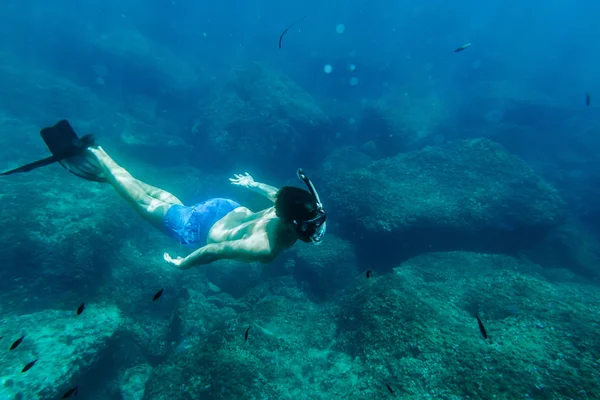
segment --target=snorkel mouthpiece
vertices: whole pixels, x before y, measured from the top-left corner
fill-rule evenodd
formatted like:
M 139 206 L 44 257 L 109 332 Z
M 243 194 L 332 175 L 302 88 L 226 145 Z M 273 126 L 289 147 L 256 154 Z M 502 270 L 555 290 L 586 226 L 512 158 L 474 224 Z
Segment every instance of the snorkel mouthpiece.
M 324 221 L 323 223 L 316 231 L 312 236 L 311 234 L 311 240 L 314 245 L 320 245 L 324 236 L 326 232 L 326 222 Z
M 300 180 L 304 182 L 308 189 L 315 199 L 317 204 L 317 215 L 316 217 L 306 221 L 299 221 L 300 225 L 300 231 L 305 234 L 308 234 L 311 242 L 316 245 L 322 244 L 321 243 L 326 231 L 326 217 L 327 215 L 320 200 L 318 193 L 311 181 L 300 167 L 297 171 L 297 175 Z

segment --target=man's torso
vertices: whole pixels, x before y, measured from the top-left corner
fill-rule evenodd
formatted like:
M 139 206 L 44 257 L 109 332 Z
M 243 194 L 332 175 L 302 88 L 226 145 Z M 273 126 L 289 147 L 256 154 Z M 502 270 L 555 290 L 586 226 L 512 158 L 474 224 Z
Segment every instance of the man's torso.
M 284 249 L 289 247 L 293 243 L 284 243 L 287 241 L 279 235 L 281 222 L 277 216 L 273 207 L 255 213 L 244 207 L 238 207 L 216 222 L 210 230 L 208 236 L 207 243 L 218 243 L 228 241 L 249 240 L 255 242 L 257 247 L 268 248 L 273 257 Z

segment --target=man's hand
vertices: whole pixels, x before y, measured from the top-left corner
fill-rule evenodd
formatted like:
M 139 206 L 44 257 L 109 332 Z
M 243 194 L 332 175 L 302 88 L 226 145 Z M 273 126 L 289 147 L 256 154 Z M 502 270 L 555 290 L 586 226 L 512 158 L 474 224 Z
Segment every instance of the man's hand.
M 166 262 L 171 265 L 179 269 L 186 269 L 181 267 L 182 261 L 185 260 L 181 257 L 176 257 L 178 258 L 174 259 L 167 253 L 166 254 L 165 252 L 163 257 Z
M 239 174 L 235 174 L 235 177 L 229 179 L 232 184 L 242 186 L 247 188 L 251 186 L 255 183 L 253 177 L 246 172 L 245 175 Z

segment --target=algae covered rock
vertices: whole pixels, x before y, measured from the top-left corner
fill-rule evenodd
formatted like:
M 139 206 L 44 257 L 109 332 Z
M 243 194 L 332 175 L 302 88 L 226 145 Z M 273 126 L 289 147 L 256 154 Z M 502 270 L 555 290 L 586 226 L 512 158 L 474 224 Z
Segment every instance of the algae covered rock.
M 584 224 L 573 218 L 569 218 L 565 223 L 550 232 L 545 241 L 538 246 L 523 252 L 526 257 L 547 268 L 568 268 L 579 275 L 591 278 L 597 281 L 600 277 L 600 241 L 597 235 Z
M 316 306 L 298 291 L 299 296 L 290 296 L 289 291 L 279 292 L 284 280 L 291 285 L 293 281 L 286 276 L 277 282 L 266 283 L 261 295 L 247 300 L 253 303 L 249 309 L 235 313 L 231 308 L 219 307 L 206 308 L 199 301 L 181 318 L 190 324 L 195 323 L 198 328 L 190 330 L 189 345 L 185 350 L 174 353 L 163 363 L 155 368 L 146 388 L 145 400 L 164 398 L 199 399 L 341 399 L 348 391 L 347 379 L 338 380 L 341 375 L 348 374 L 345 355 L 330 351 L 337 330 L 329 308 L 325 306 Z M 213 323 L 227 315 L 227 320 L 220 323 Z M 218 295 L 209 297 L 207 301 L 217 300 Z M 244 332 L 251 325 L 247 339 Z
M 596 367 L 600 346 L 599 342 L 589 340 L 599 328 L 600 295 L 594 286 L 569 282 L 556 283 L 545 278 L 540 267 L 511 257 L 463 252 L 432 253 L 408 260 L 389 274 L 365 280 L 341 300 L 338 324 L 340 336 L 334 349 L 343 350 L 372 366 L 379 379 L 387 382 L 406 398 L 423 398 L 425 392 L 436 398 L 491 398 L 500 392 L 504 398 L 586 398 L 585 393 L 597 393 L 600 388 Z M 479 330 L 475 314 L 481 317 L 489 338 L 484 340 Z
M 326 182 L 337 177 L 340 171 L 346 171 L 369 166 L 374 160 L 361 149 L 359 149 L 350 146 L 336 147 L 324 160 L 321 167 L 318 178 Z
M 211 292 L 216 293 L 221 291 L 230 295 L 237 299 L 243 297 L 250 290 L 261 282 L 261 266 L 254 264 L 231 261 L 208 265 L 205 269 L 206 276 L 213 286 L 209 288 Z
M 165 363 L 154 369 L 145 390 L 145 400 L 172 397 L 186 399 L 206 399 L 229 398 L 233 399 L 258 398 L 261 394 L 268 398 L 282 398 L 277 386 L 269 384 L 265 377 L 273 374 L 273 366 L 265 365 L 248 346 L 241 345 L 238 335 L 235 340 L 231 337 L 224 338 L 222 332 L 215 332 L 201 342 L 195 343 L 192 349 L 180 355 L 174 355 Z
M 295 260 L 294 273 L 295 277 L 301 281 L 308 283 L 312 293 L 319 298 L 328 298 L 334 295 L 338 291 L 346 286 L 350 281 L 356 277 L 357 271 L 357 261 L 353 246 L 351 243 L 333 235 L 328 235 L 321 245 L 317 247 L 311 244 L 298 244 L 296 262 Z
M 90 306 L 78 317 L 74 311 L 64 311 L 48 310 L 32 314 L 4 318 L 1 322 L 2 345 L 7 347 L 0 352 L 0 399 L 8 399 L 33 400 L 59 398 L 68 388 L 75 386 L 77 379 L 84 375 L 102 356 L 102 352 L 107 349 L 121 322 L 120 311 L 115 307 L 98 307 Z M 11 352 L 7 351 L 11 341 L 23 336 L 25 337 L 21 345 Z M 36 364 L 27 372 L 21 373 L 22 368 L 28 363 L 37 359 Z
M 102 100 L 88 88 L 80 86 L 66 78 L 54 75 L 43 68 L 25 67 L 26 61 L 10 53 L 0 52 L 0 84 L 3 88 L 4 95 L 0 100 L 0 109 L 12 120 L 21 123 L 32 122 L 36 124 L 48 124 L 52 123 L 61 116 L 69 116 L 71 120 L 79 119 L 90 121 L 101 119 L 97 116 L 113 115 L 116 109 L 114 105 Z M 43 143 L 39 138 L 38 130 L 44 126 L 38 126 L 25 136 L 17 136 L 18 132 L 13 134 L 20 140 L 27 142 L 30 136 L 38 147 L 43 148 Z M 13 136 L 12 131 L 5 127 L 6 131 L 12 134 L 2 134 L 6 136 Z
M 374 146 L 373 152 L 381 157 L 393 156 L 399 153 L 419 149 L 425 145 L 444 140 L 436 137 L 442 137 L 438 132 L 446 123 L 449 118 L 449 113 L 439 97 L 433 96 L 416 98 L 408 93 L 398 91 L 380 98 L 368 104 L 363 113 L 358 135 Z
M 194 131 L 203 149 L 212 157 L 218 156 L 221 163 L 230 164 L 238 162 L 242 165 L 281 166 L 289 165 L 293 168 L 297 168 L 298 162 L 306 163 L 307 153 L 311 154 L 311 158 L 323 151 L 330 132 L 328 119 L 310 95 L 285 75 L 258 63 L 240 65 L 232 71 L 229 81 L 216 92 L 194 125 Z
M 192 66 L 167 48 L 152 40 L 136 29 L 125 29 L 117 27 L 93 38 L 91 44 L 99 54 L 106 53 L 104 60 L 113 62 L 121 74 L 124 70 L 131 72 L 129 85 L 134 88 L 138 85 L 147 84 L 147 90 L 159 91 L 158 86 L 162 92 L 169 91 L 175 92 L 188 90 L 197 83 L 197 74 Z M 111 79 L 110 70 L 112 65 L 94 65 L 94 72 L 99 77 L 107 80 Z M 101 72 L 100 68 L 106 70 Z
M 145 387 L 152 371 L 152 367 L 147 364 L 141 364 L 128 369 L 121 378 L 121 395 L 123 400 L 142 400 L 145 392 Z
M 442 251 L 460 249 L 499 251 L 527 246 L 543 237 L 549 229 L 560 223 L 564 216 L 564 204 L 557 192 L 520 159 L 510 154 L 501 146 L 487 139 L 473 139 L 428 148 L 372 163 L 367 167 L 340 173 L 328 182 L 329 193 L 324 197 L 329 207 L 336 215 L 336 219 L 344 223 L 344 236 L 351 234 L 363 238 L 363 250 L 369 250 L 370 257 L 382 254 L 393 262 L 426 251 Z

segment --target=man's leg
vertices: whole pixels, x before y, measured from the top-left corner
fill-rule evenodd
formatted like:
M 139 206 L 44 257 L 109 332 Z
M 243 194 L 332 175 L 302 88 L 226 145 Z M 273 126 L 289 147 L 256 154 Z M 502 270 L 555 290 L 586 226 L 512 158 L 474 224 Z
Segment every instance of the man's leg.
M 108 180 L 121 196 L 144 218 L 160 229 L 163 228 L 165 214 L 171 205 L 181 203 L 174 195 L 165 195 L 166 192 L 143 183 L 134 178 L 130 173 L 120 166 L 100 147 L 89 148 L 89 151 L 95 155 L 106 175 Z
M 162 189 L 153 186 L 136 179 L 137 182 L 148 195 L 158 200 L 171 204 L 184 205 L 177 197 L 170 193 Z

